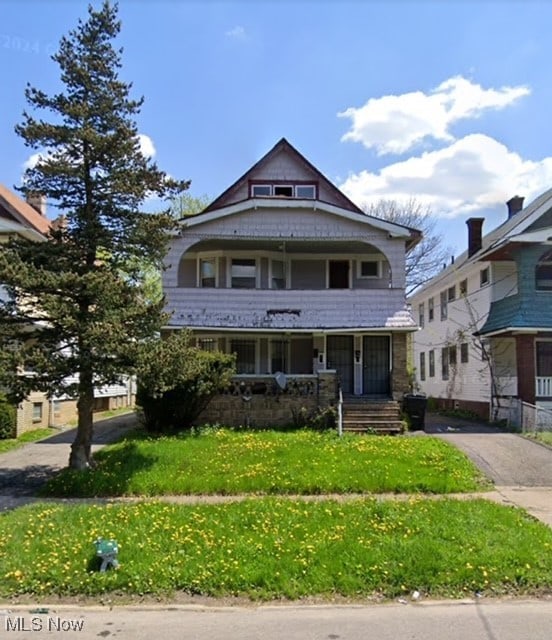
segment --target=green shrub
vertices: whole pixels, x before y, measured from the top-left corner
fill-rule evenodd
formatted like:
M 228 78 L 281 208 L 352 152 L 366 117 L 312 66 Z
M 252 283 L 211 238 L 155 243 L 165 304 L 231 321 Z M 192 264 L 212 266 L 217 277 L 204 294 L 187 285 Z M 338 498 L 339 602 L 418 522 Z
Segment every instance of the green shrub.
M 6 398 L 3 394 L 0 394 L 0 439 L 5 439 L 14 438 L 16 434 L 16 409 Z
M 304 428 L 320 431 L 335 429 L 337 425 L 337 415 L 335 407 L 330 406 L 323 408 L 317 408 L 309 411 L 305 406 L 298 409 L 292 409 L 292 426 L 299 429 Z
M 140 354 L 138 380 L 137 403 L 142 410 L 146 429 L 151 432 L 160 433 L 173 432 L 191 428 L 194 421 L 206 407 L 213 396 L 229 385 L 231 378 L 235 372 L 234 366 L 235 360 L 234 356 L 217 351 L 208 352 L 191 345 L 191 338 L 187 331 L 173 333 L 165 339 L 160 339 L 147 343 Z

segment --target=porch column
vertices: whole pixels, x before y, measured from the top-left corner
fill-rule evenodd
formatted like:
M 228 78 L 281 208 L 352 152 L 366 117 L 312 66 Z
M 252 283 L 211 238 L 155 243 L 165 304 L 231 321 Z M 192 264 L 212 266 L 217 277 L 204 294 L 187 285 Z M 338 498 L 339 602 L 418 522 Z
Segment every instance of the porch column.
M 536 373 L 535 360 L 534 335 L 515 335 L 516 347 L 517 372 L 518 390 L 518 397 L 523 401 L 531 404 L 535 404 L 536 393 L 535 395 Z
M 391 393 L 394 400 L 401 400 L 404 394 L 409 391 L 409 380 L 407 368 L 407 337 L 406 333 L 392 333 L 392 345 L 391 349 L 392 353 L 391 388 Z

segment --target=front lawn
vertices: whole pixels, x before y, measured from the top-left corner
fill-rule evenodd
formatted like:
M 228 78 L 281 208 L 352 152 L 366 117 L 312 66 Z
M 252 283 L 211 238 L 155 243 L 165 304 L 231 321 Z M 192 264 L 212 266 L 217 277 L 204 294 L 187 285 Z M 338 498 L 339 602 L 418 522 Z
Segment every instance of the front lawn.
M 381 492 L 421 492 L 440 493 L 479 491 L 486 482 L 465 455 L 441 440 L 428 437 L 394 437 L 346 435 L 340 439 L 334 432 L 319 433 L 305 430 L 292 432 L 262 431 L 248 432 L 219 429 L 192 435 L 154 438 L 138 433 L 97 453 L 98 468 L 88 472 L 63 471 L 46 486 L 46 495 L 89 497 L 95 496 L 197 494 L 313 494 Z
M 394 597 L 417 590 L 433 597 L 459 597 L 480 592 L 487 594 L 552 594 L 552 531 L 520 510 L 480 500 L 465 501 L 413 498 L 408 502 L 361 499 L 341 503 L 337 501 L 306 502 L 290 499 L 264 498 L 221 505 L 179 506 L 160 502 L 110 505 L 84 505 L 36 504 L 0 515 L 0 596 L 6 598 L 23 594 L 40 595 L 155 594 L 168 596 L 175 591 L 214 596 L 241 596 L 252 599 L 297 598 L 308 596 L 365 598 L 372 596 Z M 99 574 L 92 544 L 98 535 L 118 540 L 120 568 Z

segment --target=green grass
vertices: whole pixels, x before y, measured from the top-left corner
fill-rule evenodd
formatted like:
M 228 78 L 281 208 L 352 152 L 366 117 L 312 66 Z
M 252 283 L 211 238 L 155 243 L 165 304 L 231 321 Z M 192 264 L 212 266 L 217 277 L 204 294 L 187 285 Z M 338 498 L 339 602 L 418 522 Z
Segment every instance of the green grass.
M 105 593 L 141 595 L 147 593 L 170 596 L 175 590 L 211 596 L 241 596 L 252 599 L 297 598 L 306 596 L 363 598 L 374 595 L 392 597 L 418 590 L 424 595 L 458 597 L 481 592 L 488 594 L 552 594 L 552 531 L 520 510 L 480 500 L 465 501 L 413 498 L 407 502 L 359 499 L 343 503 L 334 501 L 306 502 L 291 499 L 263 498 L 221 505 L 185 506 L 156 502 L 112 505 L 84 505 L 36 504 L 0 515 L 0 598 L 25 594 L 94 595 Z M 115 538 L 119 543 L 120 569 L 102 574 L 96 570 L 93 542 L 97 536 Z
M 53 435 L 57 432 L 49 428 L 43 428 L 26 432 L 15 438 L 4 439 L 0 440 L 0 454 L 17 448 L 25 444 L 43 439 Z
M 552 432 L 546 432 L 542 431 L 531 435 L 531 437 L 544 443 L 552 446 Z
M 292 432 L 240 432 L 221 429 L 194 435 L 152 438 L 140 433 L 104 449 L 97 454 L 98 467 L 90 472 L 64 470 L 46 486 L 46 495 L 90 497 L 94 496 L 196 494 L 308 494 L 382 492 L 420 492 L 443 493 L 480 490 L 485 481 L 465 455 L 441 440 L 432 438 L 365 436 L 347 435 L 340 439 L 332 432 L 319 433 L 305 430 Z

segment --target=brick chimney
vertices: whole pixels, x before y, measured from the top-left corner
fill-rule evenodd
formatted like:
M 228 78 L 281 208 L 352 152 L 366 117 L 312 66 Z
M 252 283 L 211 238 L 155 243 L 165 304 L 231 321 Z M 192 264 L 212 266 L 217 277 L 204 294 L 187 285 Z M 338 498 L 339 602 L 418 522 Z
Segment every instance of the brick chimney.
M 484 221 L 484 218 L 471 218 L 466 221 L 468 228 L 468 257 L 470 257 L 479 251 L 482 246 L 482 229 Z
M 517 195 L 507 201 L 508 213 L 508 219 L 512 218 L 516 214 L 523 209 L 524 198 Z
M 26 196 L 26 200 L 28 204 L 34 208 L 41 216 L 46 216 L 46 197 L 40 193 L 32 192 L 28 192 Z

